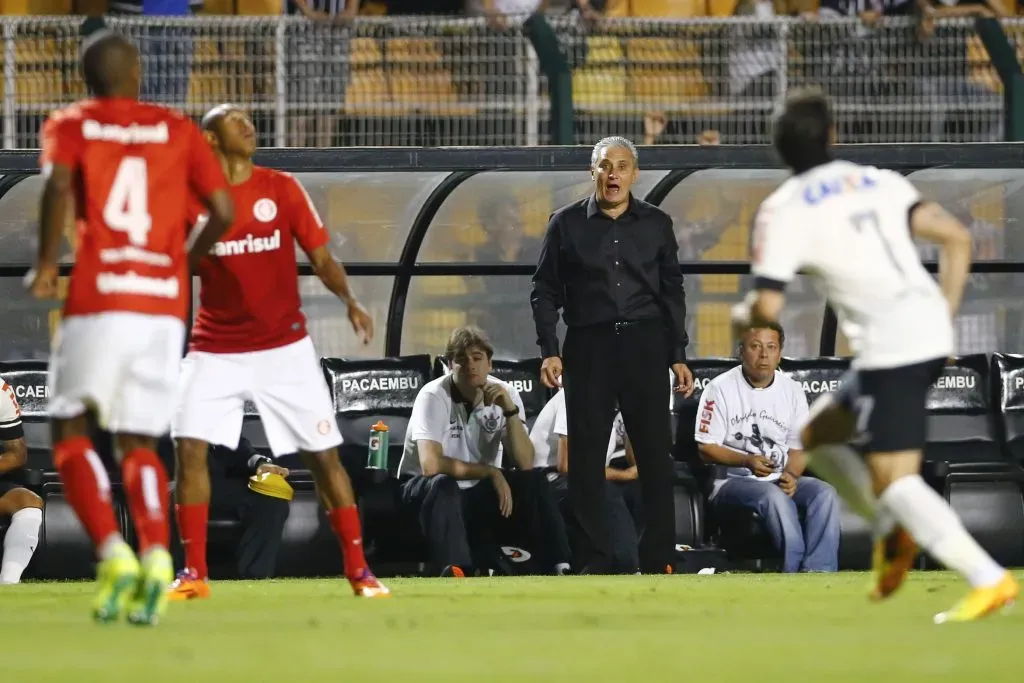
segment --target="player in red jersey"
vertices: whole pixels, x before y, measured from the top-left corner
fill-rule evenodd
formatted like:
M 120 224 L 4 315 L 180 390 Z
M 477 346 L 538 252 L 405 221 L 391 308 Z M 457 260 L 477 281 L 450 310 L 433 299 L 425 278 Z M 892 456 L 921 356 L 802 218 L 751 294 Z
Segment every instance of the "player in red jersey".
M 168 431 L 173 414 L 188 304 L 189 261 L 197 262 L 233 220 L 233 207 L 223 173 L 197 126 L 181 113 L 139 102 L 140 67 L 137 49 L 122 37 L 106 32 L 91 37 L 83 46 L 82 72 L 93 97 L 52 114 L 43 129 L 41 163 L 45 186 L 41 200 L 39 261 L 26 279 L 31 294 L 39 298 L 56 298 L 59 254 L 65 221 L 73 209 L 76 219 L 77 249 L 62 325 L 54 341 L 49 384 L 54 459 L 66 497 L 97 549 L 99 590 L 93 616 L 100 621 L 116 620 L 126 608 L 132 624 L 155 624 L 166 607 L 166 586 L 173 578 L 173 565 L 168 550 L 168 476 L 155 451 L 156 439 Z M 115 434 L 126 496 L 139 541 L 139 558 L 122 538 L 111 504 L 111 484 L 89 437 L 90 419 Z M 186 255 L 188 198 L 200 196 L 213 216 Z
M 323 284 L 347 305 L 349 321 L 365 344 L 373 337 L 372 320 L 350 291 L 345 272 L 328 252 L 329 235 L 304 189 L 291 175 L 252 164 L 256 143 L 254 126 L 242 110 L 223 104 L 205 115 L 202 126 L 227 175 L 239 219 L 199 266 L 200 305 L 192 331 L 190 350 L 182 365 L 179 406 L 171 428 L 177 446 L 176 495 L 178 524 L 186 555 L 186 567 L 169 590 L 174 600 L 208 597 L 206 539 L 210 488 L 206 457 L 209 443 L 237 449 L 242 424 L 244 400 L 252 400 L 258 409 L 272 452 L 277 456 L 299 452 L 316 480 L 318 495 L 342 547 L 345 573 L 357 597 L 379 597 L 389 593 L 368 568 L 363 552 L 361 526 L 351 483 L 336 451 L 342 440 L 334 414 L 333 404 L 302 314 L 294 242 L 298 241 Z

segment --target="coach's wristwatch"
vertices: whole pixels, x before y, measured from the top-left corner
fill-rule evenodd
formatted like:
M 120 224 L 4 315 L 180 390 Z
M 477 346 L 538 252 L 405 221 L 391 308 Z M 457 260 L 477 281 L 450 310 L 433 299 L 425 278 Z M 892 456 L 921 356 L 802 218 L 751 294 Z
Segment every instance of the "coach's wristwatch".
M 520 411 L 517 405 L 513 410 L 509 411 L 503 411 L 503 415 L 506 419 L 518 415 Z

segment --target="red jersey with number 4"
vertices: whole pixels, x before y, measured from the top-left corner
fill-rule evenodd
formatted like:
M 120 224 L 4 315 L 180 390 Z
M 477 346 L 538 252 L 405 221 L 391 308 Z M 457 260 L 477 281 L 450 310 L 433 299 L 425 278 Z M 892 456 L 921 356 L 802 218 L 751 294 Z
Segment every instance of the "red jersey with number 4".
M 188 302 L 186 243 L 189 196 L 207 197 L 227 186 L 223 171 L 197 126 L 184 114 L 162 107 L 122 98 L 89 99 L 53 113 L 43 127 L 41 164 L 45 176 L 54 164 L 71 168 L 75 180 L 76 244 L 75 264 L 64 309 L 66 316 L 122 311 L 187 318 Z
M 304 338 L 307 334 L 299 293 L 295 241 L 308 255 L 329 242 L 329 237 L 311 200 L 297 180 L 290 174 L 255 166 L 251 178 L 230 188 L 236 211 L 235 223 L 199 266 L 200 306 L 192 330 L 191 349 L 215 353 L 241 353 L 281 347 Z M 193 202 L 195 223 L 205 222 L 197 202 Z

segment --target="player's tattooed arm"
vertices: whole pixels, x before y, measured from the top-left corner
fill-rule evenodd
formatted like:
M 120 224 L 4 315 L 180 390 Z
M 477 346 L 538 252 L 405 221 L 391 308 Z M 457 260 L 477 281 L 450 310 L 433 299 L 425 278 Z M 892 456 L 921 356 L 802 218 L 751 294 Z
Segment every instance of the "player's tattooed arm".
M 19 438 L 14 440 L 0 441 L 0 474 L 4 474 L 21 468 L 26 465 L 28 453 L 26 442 L 24 438 Z
M 39 234 L 39 245 L 36 265 L 26 278 L 26 284 L 33 295 L 42 298 L 49 298 L 57 295 L 57 285 L 59 252 L 66 222 L 74 207 L 73 170 L 67 165 L 50 163 L 44 169 L 43 174 L 46 179 L 40 205 Z
M 972 251 L 972 239 L 969 230 L 957 219 L 935 202 L 923 202 L 914 205 L 910 210 L 909 220 L 913 236 L 936 244 L 940 247 L 938 280 L 943 294 L 948 304 L 950 315 L 955 315 L 959 308 L 970 270 Z
M 373 338 L 373 323 L 372 318 L 368 312 L 358 301 L 351 290 L 346 273 L 342 265 L 335 261 L 326 246 L 321 246 L 314 249 L 308 255 L 315 272 L 327 289 L 336 295 L 348 309 L 348 317 L 357 335 L 361 337 L 364 343 L 368 343 Z

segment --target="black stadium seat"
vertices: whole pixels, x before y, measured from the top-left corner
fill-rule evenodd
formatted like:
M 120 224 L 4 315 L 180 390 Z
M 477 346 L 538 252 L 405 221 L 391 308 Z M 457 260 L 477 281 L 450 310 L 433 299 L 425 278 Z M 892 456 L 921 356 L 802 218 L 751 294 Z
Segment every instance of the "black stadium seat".
M 733 358 L 688 359 L 687 363 L 694 377 L 694 390 L 689 399 L 678 393 L 673 394 L 672 418 L 673 444 L 673 456 L 677 463 L 685 464 L 700 480 L 700 472 L 704 470 L 693 438 L 697 415 L 697 410 L 703 390 L 712 379 L 738 365 L 737 359 Z
M 810 406 L 820 397 L 839 389 L 842 377 L 850 368 L 850 358 L 825 357 L 808 359 L 783 359 L 780 365 L 780 369 L 801 385 Z
M 47 364 L 42 361 L 16 361 L 0 363 L 0 375 L 13 388 L 21 409 L 26 441 L 29 451 L 28 468 L 45 472 L 54 472 L 51 449 L 50 429 L 46 412 L 48 399 L 47 372 Z
M 805 359 L 783 359 L 780 368 L 801 385 L 810 407 L 821 396 L 837 391 L 840 387 L 843 376 L 849 370 L 851 359 L 836 357 Z M 871 527 L 844 504 L 841 522 L 841 541 L 839 555 L 839 565 L 841 569 L 862 570 L 870 568 L 873 540 Z M 807 474 L 814 476 L 812 461 Z
M 430 355 L 423 354 L 391 358 L 369 360 L 323 359 L 322 364 L 333 397 L 335 410 L 345 443 L 342 454 L 347 464 L 358 462 L 365 467 L 371 426 L 381 419 L 389 428 L 389 448 L 388 470 L 395 472 L 399 463 L 409 418 L 417 393 L 431 378 Z
M 1012 460 L 1018 463 L 1024 463 L 1024 355 L 998 353 L 993 355 L 992 376 L 996 391 L 996 399 L 995 404 L 998 410 L 997 418 L 1001 424 L 1003 439 L 1005 450 Z
M 1020 418 L 1024 403 L 1024 356 L 994 354 L 984 375 L 988 381 L 982 397 L 975 396 L 969 401 L 958 401 L 975 405 L 983 400 L 987 409 L 993 409 L 995 425 L 993 437 L 1002 443 L 1003 449 L 989 449 L 987 439 L 981 452 L 991 461 L 982 461 L 977 452 L 977 440 L 965 442 L 970 454 L 945 465 L 943 487 L 945 495 L 974 537 L 997 561 L 1008 566 L 1021 566 L 1024 562 L 1024 500 L 1021 489 L 1024 479 L 1019 457 Z M 941 405 L 952 403 L 947 394 L 963 384 L 963 391 L 970 391 L 969 380 L 950 379 L 934 390 L 932 400 Z M 963 433 L 974 435 L 973 425 L 968 422 Z M 969 357 L 972 369 L 980 363 L 975 357 Z M 957 378 L 965 375 L 950 373 L 948 377 Z
M 992 392 L 989 379 L 991 362 L 984 354 L 975 354 L 957 358 L 953 363 L 946 366 L 928 395 L 928 436 L 925 454 L 926 460 L 941 463 L 981 463 L 1004 462 L 995 423 Z
M 398 515 L 398 482 L 394 477 L 401 459 L 408 422 L 417 393 L 431 378 L 431 358 L 424 354 L 374 360 L 323 359 L 322 363 L 335 404 L 335 410 L 345 442 L 342 448 L 342 458 L 352 478 L 359 499 L 364 522 L 364 535 L 367 540 L 367 554 L 375 561 L 421 561 L 421 548 L 405 532 Z M 381 419 L 389 428 L 388 478 L 366 470 L 370 427 Z M 287 540 L 293 533 L 299 539 L 312 533 L 313 511 L 297 514 L 295 502 L 285 532 Z M 313 538 L 319 539 L 324 531 L 321 527 Z M 321 526 L 324 522 L 322 513 L 317 513 Z
M 541 358 L 533 358 L 518 361 L 498 359 L 492 361 L 492 375 L 514 386 L 519 392 L 526 411 L 525 420 L 528 428 L 531 428 L 537 416 L 541 411 L 551 396 L 551 392 L 543 385 L 540 378 Z
M 244 402 L 243 415 L 243 421 L 241 433 L 253 446 L 256 451 L 263 453 L 270 454 L 270 447 L 258 411 L 254 402 L 247 400 Z

